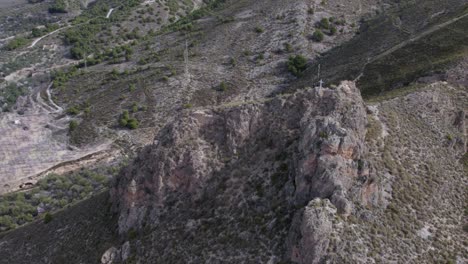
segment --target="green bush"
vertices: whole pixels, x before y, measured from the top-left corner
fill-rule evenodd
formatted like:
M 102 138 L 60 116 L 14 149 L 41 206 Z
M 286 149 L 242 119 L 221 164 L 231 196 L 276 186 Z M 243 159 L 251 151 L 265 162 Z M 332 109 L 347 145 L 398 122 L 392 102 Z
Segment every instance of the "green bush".
M 64 176 L 64 175 L 49 174 L 38 182 L 34 188 L 20 192 L 8 194 L 0 197 L 0 232 L 14 228 L 17 226 L 30 222 L 39 217 L 37 210 L 38 207 L 47 207 L 49 212 L 62 208 L 83 198 L 88 197 L 106 186 L 109 178 L 107 174 L 114 175 L 119 171 L 117 170 L 108 170 L 106 175 L 86 170 L 81 171 Z M 43 215 L 45 222 L 50 222 L 52 216 Z
M 289 43 L 284 43 L 283 46 L 284 44 L 284 48 L 286 52 L 292 52 L 293 50 L 293 48 L 291 44 Z
M 219 90 L 222 91 L 227 91 L 228 87 L 228 85 L 223 81 L 222 81 L 219 86 Z
M 48 9 L 49 13 L 67 13 L 66 6 L 66 4 L 64 0 L 55 0 L 54 4 Z
M 130 129 L 137 129 L 139 127 L 139 123 L 137 119 L 133 118 L 129 119 L 128 122 L 127 127 Z
M 258 26 L 256 27 L 255 28 L 255 32 L 260 34 L 264 32 L 264 29 L 262 27 Z
M 326 18 L 322 18 L 320 22 L 319 23 L 319 27 L 325 29 L 329 29 L 330 27 L 330 23 L 329 19 Z
M 46 213 L 44 217 L 44 223 L 47 224 L 51 222 L 53 218 L 51 214 L 47 213 Z
M 37 28 L 33 28 L 32 31 L 31 35 L 33 36 L 31 37 L 40 37 L 45 34 L 43 32 L 41 29 Z
M 312 36 L 312 39 L 317 42 L 319 42 L 323 41 L 324 37 L 324 35 L 322 31 L 318 29 L 316 30 L 315 31 Z
M 3 100 L 0 100 L 0 105 L 5 104 L 3 108 L 4 111 L 10 111 L 12 106 L 16 103 L 18 97 L 23 96 L 27 94 L 28 90 L 25 86 L 19 86 L 14 83 L 12 83 L 8 85 L 2 90 L 0 88 L 0 97 L 3 97 Z M 0 109 L 2 109 L 1 106 Z
M 128 232 L 128 236 L 129 240 L 134 240 L 138 235 L 138 234 L 132 227 Z
M 8 50 L 13 50 L 26 46 L 29 42 L 29 40 L 23 37 L 17 37 L 8 42 L 8 44 L 4 47 Z
M 133 103 L 132 108 L 132 112 L 135 113 L 139 111 L 139 108 L 137 103 Z
M 0 216 L 0 227 L 3 227 L 3 229 L 8 230 L 8 229 L 12 229 L 16 227 L 16 224 L 14 222 L 12 217 L 8 215 L 3 215 L 5 216 Z
M 130 118 L 129 112 L 126 110 L 124 110 L 119 120 L 119 125 L 122 127 L 126 127 L 130 129 L 136 129 L 139 127 L 139 123 L 137 119 L 135 118 Z M 137 112 L 138 110 L 138 106 L 136 110 Z M 133 110 L 135 110 L 134 108 Z
M 294 56 L 290 56 L 287 64 L 288 70 L 291 73 L 295 76 L 300 77 L 307 67 L 307 60 L 304 56 L 300 55 L 296 55 Z
M 327 132 L 323 131 L 322 130 L 319 134 L 319 137 L 323 139 L 328 139 L 328 137 L 329 137 Z
M 73 120 L 69 122 L 69 131 L 70 133 L 74 131 L 77 127 L 78 125 L 77 121 Z
M 73 106 L 74 107 L 71 107 L 67 109 L 67 113 L 71 115 L 77 115 L 81 112 L 80 111 L 77 107 Z
M 44 28 L 33 28 L 31 34 L 32 37 L 35 38 L 40 37 L 59 28 L 59 25 L 57 24 L 46 24 Z

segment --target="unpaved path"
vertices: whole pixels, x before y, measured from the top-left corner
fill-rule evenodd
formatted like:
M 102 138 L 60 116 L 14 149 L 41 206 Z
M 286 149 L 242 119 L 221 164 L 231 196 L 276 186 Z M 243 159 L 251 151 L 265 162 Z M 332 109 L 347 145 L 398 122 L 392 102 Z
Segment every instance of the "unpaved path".
M 434 26 L 398 44 L 379 54 L 371 58 L 368 58 L 368 60 L 364 65 L 361 72 L 353 81 L 357 81 L 363 76 L 364 70 L 368 64 L 372 63 L 384 57 L 389 55 L 394 52 L 408 45 L 409 44 L 419 40 L 426 36 L 430 35 L 436 31 L 448 26 L 466 17 L 468 17 L 468 13 L 462 15 L 449 20 L 443 23 Z
M 51 32 L 50 32 L 43 36 L 38 38 L 32 42 L 30 46 L 29 47 L 29 48 L 33 48 L 37 43 L 43 39 L 60 31 L 66 28 L 72 27 L 69 25 L 67 26 L 65 26 Z
M 422 38 L 430 34 L 434 33 L 434 32 L 452 24 L 466 17 L 468 17 L 468 13 L 465 14 L 460 16 L 449 20 L 443 23 L 434 26 L 422 32 L 407 40 L 400 43 L 385 51 L 369 60 L 368 64 L 369 63 L 371 63 L 396 51 L 397 50 L 402 48 L 411 43 L 421 39 Z
M 108 12 L 106 16 L 106 19 L 108 19 L 114 10 L 114 8 L 111 8 Z

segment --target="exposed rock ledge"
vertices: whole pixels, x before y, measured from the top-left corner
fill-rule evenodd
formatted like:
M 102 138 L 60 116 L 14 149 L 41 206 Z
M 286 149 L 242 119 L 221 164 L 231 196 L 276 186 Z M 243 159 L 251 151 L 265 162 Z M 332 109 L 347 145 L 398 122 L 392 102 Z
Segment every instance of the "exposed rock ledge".
M 115 209 L 120 213 L 119 230 L 122 235 L 131 230 L 141 230 L 143 226 L 167 225 L 164 215 L 170 205 L 182 201 L 191 210 L 203 210 L 204 206 L 209 209 L 215 199 L 216 207 L 210 211 L 223 207 L 223 214 L 230 214 L 234 221 L 242 213 L 236 214 L 243 201 L 256 200 L 256 208 L 263 207 L 273 211 L 269 196 L 280 199 L 281 205 L 287 207 L 294 220 L 284 227 L 286 233 L 280 238 L 284 247 L 278 247 L 278 252 L 272 249 L 278 258 L 289 259 L 301 263 L 318 263 L 325 256 L 331 234 L 341 230 L 330 226 L 338 224 L 339 218 L 352 214 L 354 202 L 370 205 L 377 204 L 379 193 L 370 176 L 366 164 L 360 159 L 365 153 L 366 113 L 364 104 L 358 90 L 353 82 L 344 82 L 336 89 L 322 88 L 309 88 L 290 95 L 279 96 L 265 102 L 245 103 L 234 106 L 211 109 L 187 111 L 161 131 L 153 145 L 146 148 L 133 163 L 118 178 L 112 190 Z M 251 191 L 250 185 L 258 179 L 257 186 L 261 186 L 262 193 Z M 278 221 L 278 216 L 265 217 L 271 223 Z M 247 242 L 254 243 L 263 239 L 260 235 Z M 221 179 L 224 183 L 221 188 L 213 184 Z M 243 173 L 235 174 L 232 170 L 243 168 Z M 175 221 L 187 221 L 178 216 Z M 166 243 L 162 237 L 158 243 Z M 245 230 L 236 230 L 239 234 Z M 262 195 L 268 198 L 262 200 Z

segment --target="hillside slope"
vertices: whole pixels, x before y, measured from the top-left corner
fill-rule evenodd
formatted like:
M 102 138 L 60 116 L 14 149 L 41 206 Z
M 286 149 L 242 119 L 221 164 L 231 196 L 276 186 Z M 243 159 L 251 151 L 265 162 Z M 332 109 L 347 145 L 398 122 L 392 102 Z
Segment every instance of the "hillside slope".
M 468 102 L 467 3 L 461 0 L 433 1 L 342 1 L 226 0 L 228 1 L 150 2 L 117 12 L 82 50 L 93 53 L 88 60 L 74 61 L 81 66 L 60 71 L 50 92 L 58 107 L 69 110 L 58 118 L 70 118 L 78 122 L 74 131 L 65 136 L 74 146 L 87 147 L 100 140 L 110 140 L 124 152 L 137 154 L 113 180 L 109 191 L 55 214 L 51 223 L 35 222 L 0 235 L 0 263 L 302 263 L 467 263 L 467 236 L 468 130 Z M 162 9 L 162 22 L 152 21 L 147 4 Z M 95 12 L 104 14 L 111 0 L 98 0 L 96 5 L 106 6 Z M 60 52 L 69 52 L 77 45 L 61 46 Z M 139 125 L 131 130 L 128 124 L 133 118 Z M 137 35 L 130 32 L 144 24 Z M 180 12 L 172 11 L 176 2 Z

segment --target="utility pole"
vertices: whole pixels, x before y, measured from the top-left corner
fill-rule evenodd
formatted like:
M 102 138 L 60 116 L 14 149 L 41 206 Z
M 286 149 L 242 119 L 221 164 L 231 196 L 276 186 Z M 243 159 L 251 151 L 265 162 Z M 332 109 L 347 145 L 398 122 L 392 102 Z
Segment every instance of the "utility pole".
M 320 81 L 319 82 L 319 87 L 322 88 L 324 83 L 322 79 L 320 77 L 321 64 L 319 64 L 318 69 L 318 76 L 317 76 Z
M 189 75 L 189 71 L 188 67 L 189 61 L 188 44 L 188 40 L 186 38 L 185 45 L 184 55 L 185 71 L 185 75 L 187 76 Z

